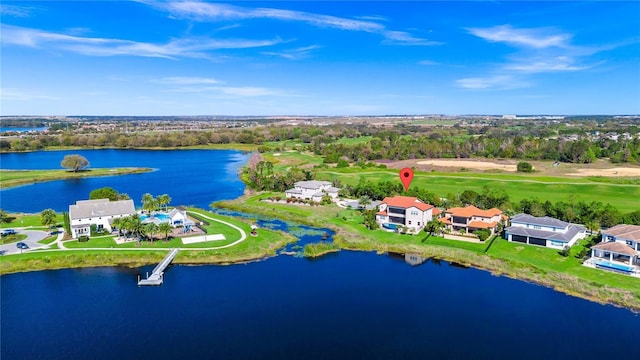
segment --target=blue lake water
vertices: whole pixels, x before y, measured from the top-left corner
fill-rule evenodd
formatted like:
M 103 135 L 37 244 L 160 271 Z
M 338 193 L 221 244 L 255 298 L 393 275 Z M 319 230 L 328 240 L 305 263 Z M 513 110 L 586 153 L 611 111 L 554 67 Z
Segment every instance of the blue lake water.
M 0 133 L 11 132 L 22 132 L 20 133 L 29 132 L 41 132 L 45 131 L 49 128 L 47 127 L 0 127 Z
M 435 260 L 409 267 L 401 257 L 344 251 L 313 260 L 283 255 L 257 262 L 228 266 L 172 266 L 165 274 L 165 284 L 159 287 L 136 287 L 136 276 L 154 268 L 99 268 L 46 271 L 8 275 L 0 277 L 0 359 L 22 359 L 440 359 L 598 359 L 620 356 L 630 359 L 640 358 L 640 317 L 627 310 L 570 297 L 547 288 Z M 13 211 L 38 212 L 47 207 L 62 210 L 97 187 L 110 186 L 130 194 L 138 205 L 143 192 L 172 195 L 172 204 L 192 204 L 206 208 L 212 200 L 236 198 L 244 189 L 236 174 L 249 156 L 240 152 L 201 150 L 173 151 L 85 150 L 0 155 L 0 166 L 6 169 L 54 169 L 66 153 L 81 153 L 96 167 L 145 166 L 158 169 L 152 173 L 36 184 L 0 192 L 1 208 Z M 253 215 L 234 213 L 230 215 L 251 217 L 262 227 L 288 231 L 299 237 L 298 246 L 332 236 L 329 230 L 311 228 Z M 294 244 L 286 250 L 299 250 Z
M 164 285 L 157 287 L 136 287 L 137 269 L 103 268 L 38 272 L 3 276 L 0 285 L 2 292 L 2 359 L 248 359 L 589 359 L 608 358 L 614 349 L 622 350 L 628 360 L 639 357 L 640 317 L 626 310 L 574 298 L 543 287 L 492 275 L 484 271 L 454 267 L 445 262 L 428 262 L 415 268 L 389 256 L 370 253 L 343 252 L 313 261 L 285 256 L 247 264 L 228 266 L 174 266 L 167 271 Z
M 212 201 L 236 198 L 244 192 L 244 185 L 238 178 L 238 172 L 248 159 L 249 154 L 231 150 L 195 150 L 165 151 L 100 149 L 102 150 L 44 151 L 24 153 L 0 153 L 0 169 L 58 169 L 64 156 L 68 154 L 81 154 L 89 160 L 91 167 L 99 168 L 120 167 L 149 167 L 157 170 L 148 173 L 128 175 L 54 181 L 23 186 L 0 191 L 0 207 L 6 211 L 21 212 L 39 212 L 49 207 L 57 211 L 68 211 L 68 206 L 78 200 L 87 199 L 91 191 L 98 188 L 109 186 L 122 193 L 127 193 L 139 208 L 142 195 L 147 192 L 155 196 L 166 193 L 172 197 L 172 205 L 193 205 L 207 209 Z

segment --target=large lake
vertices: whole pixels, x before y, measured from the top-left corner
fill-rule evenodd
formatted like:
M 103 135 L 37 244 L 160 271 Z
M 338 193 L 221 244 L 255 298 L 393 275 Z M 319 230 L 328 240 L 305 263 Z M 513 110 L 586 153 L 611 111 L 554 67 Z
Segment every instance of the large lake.
M 136 287 L 136 276 L 151 269 L 100 268 L 35 272 L 1 276 L 0 281 L 0 359 L 424 359 L 567 359 L 640 358 L 640 317 L 627 310 L 605 306 L 559 293 L 544 287 L 432 260 L 418 266 L 408 266 L 401 257 L 344 251 L 314 260 L 281 256 L 247 264 L 228 266 L 174 266 L 167 271 L 164 285 L 157 287 Z M 149 174 L 55 182 L 26 186 L 0 192 L 3 209 L 36 212 L 48 206 L 61 211 L 96 187 L 109 186 L 130 194 L 137 204 L 143 192 L 171 194 L 175 204 L 194 204 L 206 208 L 211 201 L 239 196 L 244 189 L 236 174 L 248 155 L 232 151 L 143 151 L 97 150 L 0 155 L 2 168 L 54 168 L 66 153 L 82 153 L 95 167 L 150 166 L 159 170 Z M 301 242 L 319 241 L 324 231 L 310 232 Z
M 95 189 L 108 186 L 129 195 L 139 208 L 142 195 L 148 192 L 155 196 L 167 193 L 172 197 L 172 204 L 183 205 L 193 205 L 207 209 L 212 201 L 235 198 L 243 194 L 244 184 L 238 179 L 238 172 L 248 159 L 249 154 L 231 150 L 176 150 L 172 151 L 128 150 L 111 150 L 44 151 L 24 153 L 0 153 L 0 169 L 60 169 L 60 162 L 66 154 L 81 154 L 89 160 L 91 167 L 100 168 L 123 167 L 148 167 L 157 169 L 151 173 L 91 178 L 62 180 L 23 186 L 0 191 L 0 207 L 6 211 L 19 212 L 39 212 L 47 208 L 51 208 L 57 211 L 68 211 L 68 206 L 79 200 L 88 199 L 89 193 Z

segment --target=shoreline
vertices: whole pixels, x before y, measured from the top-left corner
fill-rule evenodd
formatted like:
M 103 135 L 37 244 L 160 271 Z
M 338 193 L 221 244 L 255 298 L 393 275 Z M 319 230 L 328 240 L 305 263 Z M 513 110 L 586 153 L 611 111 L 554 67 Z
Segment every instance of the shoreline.
M 153 168 L 139 167 L 115 167 L 113 168 L 96 168 L 78 172 L 70 172 L 66 170 L 49 169 L 35 170 L 0 169 L 0 175 L 2 182 L 0 185 L 0 189 L 9 189 L 22 186 L 45 182 L 69 179 L 85 178 L 104 177 L 126 175 L 145 173 L 155 171 Z M 4 179 L 8 176 L 12 176 L 19 175 L 16 179 Z M 31 177 L 22 177 L 22 175 L 33 176 Z

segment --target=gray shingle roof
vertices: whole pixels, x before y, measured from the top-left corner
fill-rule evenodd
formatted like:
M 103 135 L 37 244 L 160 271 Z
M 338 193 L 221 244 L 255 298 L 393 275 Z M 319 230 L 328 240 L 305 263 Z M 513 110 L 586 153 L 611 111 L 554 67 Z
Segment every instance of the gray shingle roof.
M 119 215 L 131 215 L 135 213 L 135 210 L 133 200 L 128 200 L 110 201 L 107 199 L 98 199 L 94 200 L 87 200 L 77 201 L 75 205 L 69 205 L 69 216 L 71 220 L 83 219 L 88 218 Z
M 562 233 L 550 231 L 540 230 L 530 228 L 526 228 L 517 226 L 511 226 L 505 229 L 506 233 L 514 235 L 526 236 L 552 240 L 554 241 L 569 242 L 578 232 L 586 230 L 583 226 L 579 225 L 569 224 L 569 228 L 566 233 Z
M 640 226 L 634 225 L 621 224 L 613 227 L 609 229 L 602 231 L 604 237 L 606 235 L 613 236 L 617 239 L 621 239 L 635 241 L 640 241 Z
M 570 224 L 566 222 L 553 218 L 547 216 L 541 217 L 537 217 L 527 214 L 522 213 L 514 216 L 510 219 L 511 223 L 519 223 L 536 225 L 550 227 L 562 228 L 566 228 Z
M 330 186 L 332 182 L 324 181 L 310 180 L 312 181 L 301 181 L 294 183 L 295 187 L 300 187 L 308 189 L 314 189 L 318 190 L 325 186 Z
M 603 242 L 592 246 L 592 249 L 598 249 L 616 253 L 631 256 L 637 255 L 636 251 L 627 245 L 619 242 Z

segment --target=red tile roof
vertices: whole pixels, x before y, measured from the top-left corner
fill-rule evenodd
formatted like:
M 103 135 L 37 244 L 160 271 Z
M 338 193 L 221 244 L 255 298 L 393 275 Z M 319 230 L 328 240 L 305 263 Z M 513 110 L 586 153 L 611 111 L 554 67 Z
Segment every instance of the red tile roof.
M 449 209 L 446 210 L 446 213 L 451 214 L 458 217 L 464 217 L 468 218 L 474 216 L 486 217 L 490 218 L 496 215 L 502 215 L 502 211 L 496 208 L 494 208 L 487 210 L 483 210 L 471 205 L 463 208 L 458 207 Z
M 381 211 L 377 213 L 376 214 L 376 215 L 380 215 L 387 216 L 387 212 L 385 211 Z
M 445 224 L 450 225 L 451 223 L 450 218 L 439 218 L 439 222 L 440 221 Z
M 434 207 L 433 211 L 432 212 L 433 216 L 439 215 L 442 212 L 439 209 Z
M 468 225 L 469 228 L 479 228 L 484 229 L 489 228 L 493 228 L 498 224 L 497 222 L 485 223 L 487 222 L 477 221 L 470 221 Z
M 389 206 L 405 208 L 415 207 L 422 211 L 426 211 L 434 207 L 433 205 L 427 204 L 423 202 L 415 197 L 397 196 L 393 197 L 388 197 L 384 198 L 383 202 Z

